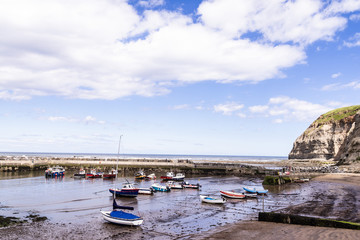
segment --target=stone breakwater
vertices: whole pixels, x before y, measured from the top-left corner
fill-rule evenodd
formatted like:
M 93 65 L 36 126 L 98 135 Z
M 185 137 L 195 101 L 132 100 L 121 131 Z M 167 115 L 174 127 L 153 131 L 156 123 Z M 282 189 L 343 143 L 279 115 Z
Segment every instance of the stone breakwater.
M 229 162 L 196 162 L 185 159 L 149 159 L 145 158 L 141 159 L 122 159 L 88 158 L 71 157 L 69 158 L 45 157 L 29 157 L 25 156 L 19 157 L 0 156 L 0 171 L 12 172 L 17 171 L 22 171 L 43 170 L 58 165 L 65 167 L 66 170 L 75 170 L 80 168 L 89 169 L 95 168 L 102 171 L 106 171 L 117 166 L 120 172 L 135 172 L 141 169 L 154 172 L 175 171 L 181 171 L 185 173 L 194 174 L 221 175 L 261 175 L 276 174 L 279 170 L 270 169 L 264 166 L 255 166 L 243 163 Z

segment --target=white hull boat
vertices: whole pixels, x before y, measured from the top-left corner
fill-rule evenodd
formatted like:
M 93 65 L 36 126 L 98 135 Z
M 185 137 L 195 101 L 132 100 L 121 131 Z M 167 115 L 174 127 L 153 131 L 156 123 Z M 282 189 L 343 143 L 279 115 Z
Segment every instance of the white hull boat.
M 200 198 L 202 202 L 216 204 L 222 204 L 226 202 L 226 199 L 222 198 L 218 198 L 202 195 L 200 195 Z
M 116 224 L 134 226 L 138 226 L 142 224 L 143 223 L 143 219 L 142 218 L 132 214 L 121 211 L 100 211 L 102 214 L 104 219 L 108 221 Z
M 220 191 L 220 194 L 225 197 L 237 199 L 242 199 L 246 197 L 245 194 L 241 193 L 238 193 L 230 191 Z

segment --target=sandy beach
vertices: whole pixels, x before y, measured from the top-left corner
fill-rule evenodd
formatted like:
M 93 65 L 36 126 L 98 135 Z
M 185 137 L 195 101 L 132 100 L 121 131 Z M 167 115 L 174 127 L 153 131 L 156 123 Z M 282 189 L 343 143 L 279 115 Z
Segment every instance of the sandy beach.
M 138 197 L 135 203 L 129 200 L 129 204 L 143 208 L 142 212 L 146 219 L 143 226 L 136 228 L 119 226 L 105 222 L 98 214 L 98 208 L 107 206 L 102 202 L 110 202 L 108 194 L 104 193 L 105 198 L 99 198 L 102 192 L 96 192 L 97 199 L 94 208 L 86 210 L 82 215 L 77 210 L 64 208 L 60 213 L 73 216 L 69 221 L 57 221 L 53 218 L 44 222 L 26 223 L 19 225 L 1 228 L 0 235 L 6 239 L 136 239 L 271 239 L 360 239 L 360 231 L 354 230 L 341 229 L 261 222 L 257 221 L 256 214 L 262 207 L 261 201 L 235 201 L 229 200 L 225 208 L 198 203 L 198 193 L 191 191 L 185 196 L 180 192 L 173 191 L 172 195 L 160 194 L 152 199 L 145 197 Z M 351 221 L 360 223 L 360 174 L 328 174 L 313 179 L 308 183 L 295 183 L 269 187 L 270 193 L 265 205 L 265 211 L 276 211 L 286 213 Z M 207 185 L 206 192 L 217 192 L 217 187 L 229 185 L 233 187 L 240 184 L 259 183 L 260 179 L 252 178 L 225 177 L 220 179 L 214 178 L 206 178 L 200 179 Z M 81 197 L 73 200 L 81 205 Z M 86 221 L 82 220 L 85 215 Z M 190 202 L 185 204 L 184 200 Z M 160 209 L 154 212 L 156 208 Z

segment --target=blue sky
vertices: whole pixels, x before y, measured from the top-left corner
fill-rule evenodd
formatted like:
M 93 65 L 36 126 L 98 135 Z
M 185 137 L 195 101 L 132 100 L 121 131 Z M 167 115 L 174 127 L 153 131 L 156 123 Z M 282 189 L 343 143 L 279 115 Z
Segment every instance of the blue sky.
M 129 0 L 2 0 L 0 11 L 0 122 L 1 126 L 0 151 L 43 152 L 116 153 L 119 136 L 123 135 L 122 152 L 138 154 L 197 154 L 286 156 L 291 150 L 293 142 L 319 115 L 335 108 L 359 104 L 360 78 L 360 0 L 329 1 L 307 0 L 296 1 L 238 0 L 188 1 L 152 0 L 147 1 Z

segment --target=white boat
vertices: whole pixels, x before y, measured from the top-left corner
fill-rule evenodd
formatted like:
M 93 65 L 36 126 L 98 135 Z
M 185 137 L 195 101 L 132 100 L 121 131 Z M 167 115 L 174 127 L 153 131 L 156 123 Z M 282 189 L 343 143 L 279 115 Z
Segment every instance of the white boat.
M 152 180 L 156 179 L 156 175 L 153 173 L 148 175 L 147 175 L 145 179 Z
M 153 190 L 152 188 L 139 188 L 138 194 L 152 195 L 154 191 Z
M 159 191 L 166 192 L 170 191 L 170 188 L 167 186 L 160 185 L 159 183 L 155 183 L 150 187 L 155 191 Z
M 218 204 L 222 204 L 226 202 L 226 199 L 224 198 L 218 198 L 205 195 L 200 195 L 200 198 L 202 202 L 209 203 Z
M 102 215 L 105 220 L 116 224 L 127 225 L 134 226 L 138 226 L 142 224 L 144 220 L 140 217 L 130 213 L 125 212 L 121 210 L 115 210 L 118 209 L 123 209 L 134 210 L 134 208 L 133 207 L 129 207 L 121 206 L 117 205 L 115 199 L 113 201 L 113 211 L 104 211 L 100 210 L 100 211 Z
M 176 176 L 172 177 L 173 180 L 178 181 L 183 181 L 185 177 L 186 176 L 182 173 L 177 173 Z
M 247 199 L 248 198 L 257 198 L 258 196 L 258 194 L 256 193 L 244 193 Z
M 168 172 L 167 171 L 166 176 L 161 176 L 161 179 L 166 180 L 172 180 L 174 176 L 174 173 L 172 172 Z
M 166 186 L 167 186 L 172 189 L 183 189 L 183 185 L 177 182 L 172 181 L 168 181 L 166 184 Z
M 230 191 L 220 191 L 220 194 L 225 197 L 237 199 L 242 199 L 246 197 L 245 194 L 241 193 L 234 192 Z

